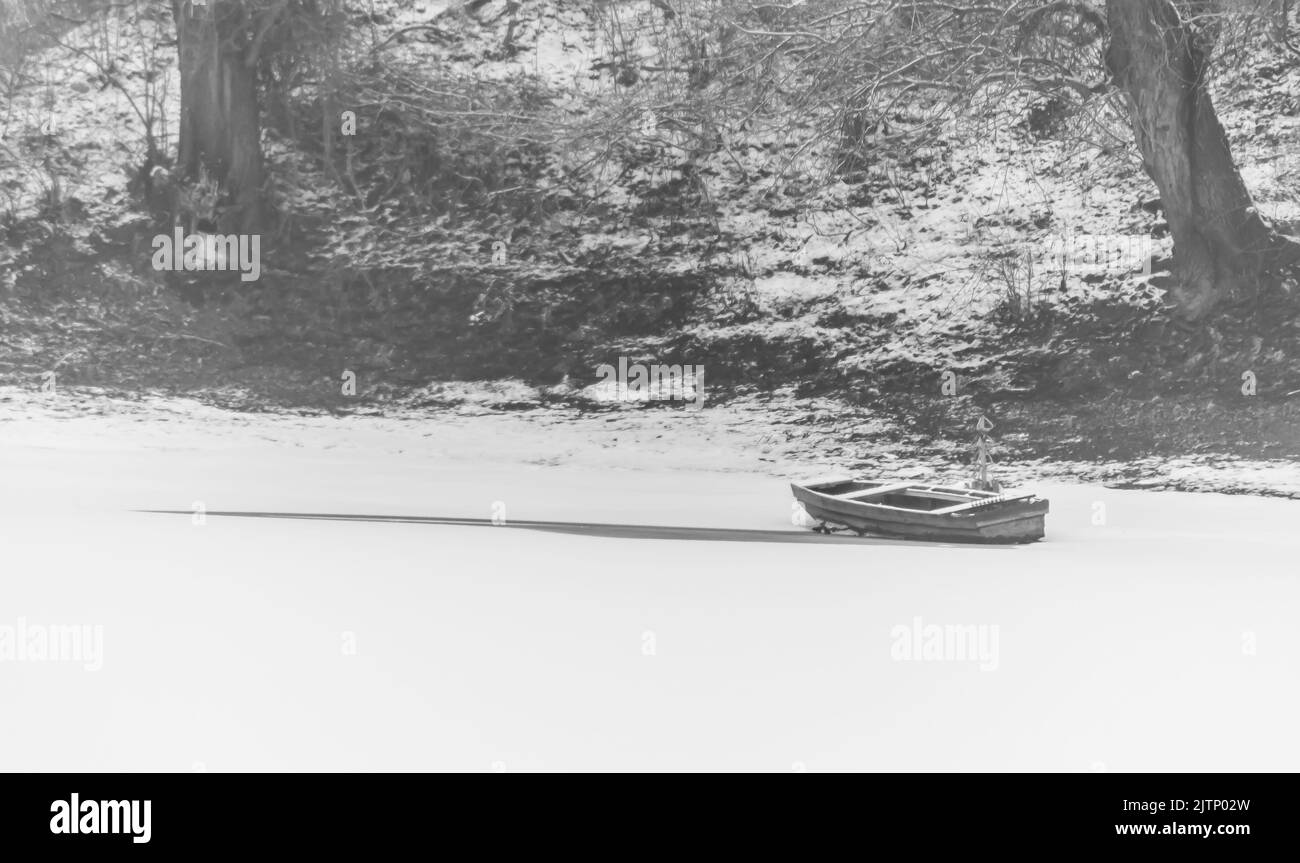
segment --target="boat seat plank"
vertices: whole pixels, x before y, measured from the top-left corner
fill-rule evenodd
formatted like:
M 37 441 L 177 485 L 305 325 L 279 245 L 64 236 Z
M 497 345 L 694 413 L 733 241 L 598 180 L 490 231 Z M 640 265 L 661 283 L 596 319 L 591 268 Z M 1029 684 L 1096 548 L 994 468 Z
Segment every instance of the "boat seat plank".
M 948 486 L 929 486 L 925 487 L 913 487 L 918 491 L 927 493 L 932 492 L 959 497 L 965 499 L 998 497 L 998 493 L 984 491 L 972 489 Z
M 873 489 L 862 490 L 833 496 L 837 499 L 846 500 L 859 500 L 896 493 L 914 487 L 915 483 L 894 483 L 896 484 L 883 485 Z
M 933 515 L 949 514 L 979 507 L 990 506 L 996 504 L 1028 499 L 1034 497 L 1034 493 L 1027 493 L 1008 497 L 992 497 L 931 511 Z

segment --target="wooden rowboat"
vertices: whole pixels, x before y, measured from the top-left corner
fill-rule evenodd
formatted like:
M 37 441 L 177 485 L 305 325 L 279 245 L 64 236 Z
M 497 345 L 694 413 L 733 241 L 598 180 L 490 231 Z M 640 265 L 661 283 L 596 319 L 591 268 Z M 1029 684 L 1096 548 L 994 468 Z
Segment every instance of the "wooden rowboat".
M 988 543 L 1019 543 L 1036 541 L 1044 536 L 1048 501 L 1029 493 L 1015 495 L 917 483 L 837 479 L 791 485 L 794 495 L 811 518 L 819 522 L 817 529 L 825 531 L 832 525 L 841 526 L 857 532 L 922 540 Z

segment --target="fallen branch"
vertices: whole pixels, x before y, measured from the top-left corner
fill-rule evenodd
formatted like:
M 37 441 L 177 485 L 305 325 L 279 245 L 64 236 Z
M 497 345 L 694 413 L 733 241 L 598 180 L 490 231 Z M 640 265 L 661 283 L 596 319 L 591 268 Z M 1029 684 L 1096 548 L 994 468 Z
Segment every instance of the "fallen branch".
M 160 333 L 152 330 L 151 334 L 160 338 L 193 340 L 223 348 L 231 351 L 238 352 L 238 349 L 217 341 L 189 334 L 184 334 Z

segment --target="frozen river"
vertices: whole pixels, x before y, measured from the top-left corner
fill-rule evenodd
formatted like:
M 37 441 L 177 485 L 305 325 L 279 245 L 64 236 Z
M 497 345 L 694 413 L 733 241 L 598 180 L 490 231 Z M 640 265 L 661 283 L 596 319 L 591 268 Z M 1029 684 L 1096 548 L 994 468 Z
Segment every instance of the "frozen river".
M 793 531 L 788 487 L 777 468 L 687 447 L 675 458 L 587 430 L 578 438 L 505 418 L 464 416 L 442 426 L 365 418 L 296 420 L 177 409 L 131 416 L 9 414 L 0 424 L 0 762 L 2 770 L 552 770 L 901 770 L 1200 771 L 1300 769 L 1297 501 L 1111 490 L 1080 485 L 1039 486 L 1052 502 L 1046 542 L 1011 549 L 875 543 L 652 539 L 508 529 L 514 519 Z M 192 510 L 203 509 L 453 516 L 507 521 L 498 527 L 145 514 L 138 509 Z M 14 640 L 62 626 L 89 626 L 79 655 L 56 660 Z M 547 455 L 593 451 L 601 459 Z

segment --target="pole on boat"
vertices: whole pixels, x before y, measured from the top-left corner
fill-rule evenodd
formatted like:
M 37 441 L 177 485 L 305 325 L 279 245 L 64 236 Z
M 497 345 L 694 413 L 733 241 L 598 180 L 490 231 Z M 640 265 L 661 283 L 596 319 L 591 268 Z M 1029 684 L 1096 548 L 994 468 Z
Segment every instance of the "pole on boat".
M 977 431 L 975 449 L 974 474 L 969 486 L 977 490 L 997 492 L 1001 490 L 1000 483 L 989 476 L 988 467 L 992 460 L 989 454 L 989 441 L 987 433 L 993 428 L 993 424 L 982 414 L 976 424 Z

